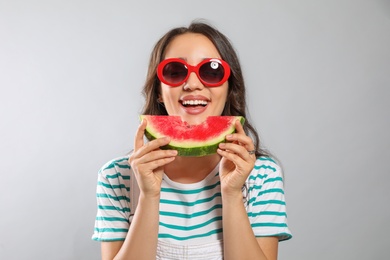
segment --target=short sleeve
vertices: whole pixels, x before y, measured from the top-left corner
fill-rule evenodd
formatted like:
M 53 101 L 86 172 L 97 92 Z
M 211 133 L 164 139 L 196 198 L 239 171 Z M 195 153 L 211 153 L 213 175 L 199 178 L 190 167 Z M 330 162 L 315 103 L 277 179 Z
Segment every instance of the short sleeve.
M 94 231 L 92 239 L 98 241 L 121 241 L 125 239 L 129 227 L 130 209 L 130 200 L 129 196 L 130 186 L 130 177 L 129 173 L 130 169 L 126 157 L 110 161 L 99 170 L 96 193 L 97 205 L 97 215 L 96 215 Z
M 280 241 L 290 239 L 292 236 L 288 226 L 283 178 L 281 169 L 274 160 L 266 157 L 259 157 L 256 162 L 253 170 L 247 180 L 247 211 L 250 222 L 255 235 L 257 237 L 277 236 Z

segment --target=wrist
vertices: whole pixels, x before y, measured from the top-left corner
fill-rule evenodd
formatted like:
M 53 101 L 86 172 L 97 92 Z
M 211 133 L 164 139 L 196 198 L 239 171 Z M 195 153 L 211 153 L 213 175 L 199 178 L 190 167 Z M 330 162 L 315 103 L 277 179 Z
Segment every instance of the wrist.
M 160 200 L 160 192 L 156 193 L 148 193 L 140 192 L 139 198 L 139 202 L 143 201 L 144 202 L 157 202 L 155 201 L 159 202 Z
M 243 194 L 241 189 L 239 190 L 221 190 L 222 200 L 228 200 L 230 202 L 234 201 L 238 201 L 242 202 L 243 198 Z
M 137 208 L 141 208 L 148 211 L 153 211 L 156 209 L 158 210 L 160 202 L 160 194 L 156 195 L 149 194 L 142 192 L 140 192 L 136 203 L 131 204 Z

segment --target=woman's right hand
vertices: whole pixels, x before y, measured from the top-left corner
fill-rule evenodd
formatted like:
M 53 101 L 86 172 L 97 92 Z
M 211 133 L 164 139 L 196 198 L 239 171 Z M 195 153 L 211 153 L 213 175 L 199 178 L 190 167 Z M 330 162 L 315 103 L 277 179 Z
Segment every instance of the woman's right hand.
M 134 144 L 134 150 L 129 160 L 131 167 L 135 174 L 141 193 L 146 197 L 151 197 L 160 196 L 161 185 L 163 173 L 163 166 L 173 161 L 177 154 L 177 150 L 163 150 L 159 147 L 166 145 L 170 142 L 170 139 L 166 137 L 153 140 L 144 144 L 144 135 L 147 123 L 146 119 L 143 119 L 136 132 Z

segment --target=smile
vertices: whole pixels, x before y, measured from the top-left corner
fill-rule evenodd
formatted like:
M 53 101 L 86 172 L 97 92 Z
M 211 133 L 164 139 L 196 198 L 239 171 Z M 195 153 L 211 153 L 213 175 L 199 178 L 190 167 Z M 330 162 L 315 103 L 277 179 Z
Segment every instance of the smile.
M 209 103 L 205 100 L 184 100 L 183 102 L 182 100 L 182 105 L 185 106 L 205 106 Z

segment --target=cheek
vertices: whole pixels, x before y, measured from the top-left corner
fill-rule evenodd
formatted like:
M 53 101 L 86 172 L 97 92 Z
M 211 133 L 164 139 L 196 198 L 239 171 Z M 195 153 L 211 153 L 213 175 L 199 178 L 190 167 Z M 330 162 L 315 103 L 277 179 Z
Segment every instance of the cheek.
M 219 90 L 220 92 L 219 91 L 219 96 L 221 100 L 221 102 L 222 100 L 224 104 L 225 103 L 227 102 L 228 94 L 228 87 L 227 82 L 225 86 L 225 84 L 222 86 L 221 87 Z
M 170 90 L 168 86 L 162 83 L 160 86 L 160 95 L 164 98 L 169 97 L 169 92 Z
M 223 86 L 213 89 L 212 89 L 214 93 L 213 94 L 215 100 L 213 101 L 216 101 L 216 107 L 214 107 L 218 110 L 214 112 L 218 113 L 222 115 L 222 114 L 225 108 L 227 102 L 228 94 L 228 87 L 223 85 Z
M 180 90 L 180 89 L 176 87 L 174 88 L 166 85 L 162 83 L 160 87 L 160 96 L 164 102 L 168 102 L 174 100 L 178 101 L 178 97 Z

